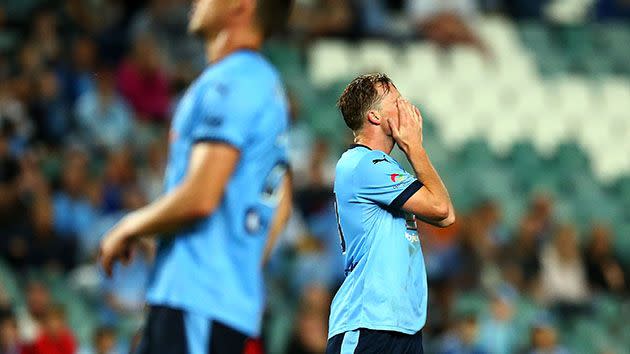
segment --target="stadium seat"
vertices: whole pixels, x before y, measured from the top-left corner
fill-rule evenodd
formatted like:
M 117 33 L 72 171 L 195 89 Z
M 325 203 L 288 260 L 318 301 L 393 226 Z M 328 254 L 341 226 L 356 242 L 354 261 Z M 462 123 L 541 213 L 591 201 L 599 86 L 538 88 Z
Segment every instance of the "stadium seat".
M 335 81 L 353 76 L 356 68 L 352 64 L 354 60 L 348 47 L 346 43 L 341 41 L 327 40 L 320 40 L 311 46 L 308 57 L 310 72 L 310 78 L 316 86 L 323 86 L 331 83 Z

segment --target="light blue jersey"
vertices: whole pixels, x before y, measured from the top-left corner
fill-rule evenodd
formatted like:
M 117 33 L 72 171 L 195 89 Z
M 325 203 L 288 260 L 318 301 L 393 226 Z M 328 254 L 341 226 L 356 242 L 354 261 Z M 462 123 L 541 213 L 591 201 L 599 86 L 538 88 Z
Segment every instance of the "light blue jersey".
M 388 154 L 360 145 L 355 145 L 344 153 L 337 164 L 334 188 L 337 205 L 338 223 L 342 250 L 345 256 L 346 277 L 332 303 L 329 325 L 329 338 L 341 333 L 362 328 L 393 331 L 409 334 L 417 333 L 425 325 L 427 300 L 427 281 L 420 241 L 412 217 L 407 221 L 401 207 L 422 185 L 417 179 L 408 173 Z
M 272 218 L 278 203 L 278 191 L 286 170 L 288 114 L 287 101 L 278 73 L 262 56 L 252 51 L 242 50 L 232 54 L 207 68 L 182 97 L 175 114 L 170 133 L 170 147 L 165 182 L 167 192 L 178 186 L 185 178 L 193 145 L 202 142 L 222 142 L 236 147 L 240 152 L 239 161 L 227 185 L 220 204 L 212 214 L 160 241 L 157 258 L 147 295 L 149 304 L 177 308 L 199 316 L 219 321 L 252 337 L 259 335 L 264 299 L 261 269 L 262 255 Z

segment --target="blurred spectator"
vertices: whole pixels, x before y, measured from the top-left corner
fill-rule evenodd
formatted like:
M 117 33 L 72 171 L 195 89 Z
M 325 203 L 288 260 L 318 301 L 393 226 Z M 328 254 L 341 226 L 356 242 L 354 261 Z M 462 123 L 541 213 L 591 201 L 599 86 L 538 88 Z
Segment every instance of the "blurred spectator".
M 328 328 L 327 324 L 331 297 L 330 292 L 324 287 L 317 285 L 311 285 L 305 289 L 300 304 L 296 320 L 296 328 L 288 348 L 287 353 L 294 354 L 322 354 L 326 352 Z
M 19 308 L 17 312 L 17 322 L 21 340 L 27 344 L 31 344 L 37 339 L 40 334 L 41 329 L 44 324 L 47 314 L 51 305 L 51 297 L 48 288 L 42 282 L 35 280 L 31 280 L 26 289 L 26 307 Z
M 168 117 L 171 98 L 169 84 L 165 70 L 162 64 L 158 48 L 153 37 L 147 33 L 136 37 L 134 41 L 131 53 L 122 63 L 118 72 L 118 85 L 122 94 L 132 106 L 139 120 L 157 122 L 162 121 Z
M 529 208 L 524 217 L 524 222 L 528 224 L 528 226 L 534 234 L 536 238 L 536 246 L 540 247 L 549 240 L 556 225 L 553 218 L 553 201 L 550 195 L 542 193 L 539 193 L 534 195 L 529 206 Z
M 387 9 L 389 1 L 379 0 L 354 0 L 350 3 L 354 6 L 353 11 L 356 17 L 354 21 L 360 36 L 375 36 L 379 37 L 386 36 L 390 36 L 393 32 Z
M 531 332 L 531 347 L 528 353 L 531 354 L 569 354 L 569 352 L 558 343 L 556 330 L 549 322 L 542 321 L 535 324 L 534 325 Z
M 518 340 L 518 333 L 513 319 L 515 310 L 514 305 L 516 295 L 504 289 L 503 291 L 497 291 L 492 298 L 490 305 L 490 314 L 481 320 L 480 333 L 480 344 L 488 353 L 499 354 L 508 354 L 516 352 Z
M 443 341 L 442 346 L 438 353 L 445 354 L 482 354 L 487 353 L 479 344 L 479 326 L 475 317 L 470 316 L 464 318 L 457 323 L 453 333 L 447 334 Z
M 457 279 L 456 284 L 459 289 L 470 290 L 478 288 L 481 284 L 482 272 L 485 266 L 484 253 L 487 253 L 489 240 L 481 238 L 487 235 L 478 235 L 475 228 L 474 211 L 467 215 L 463 215 L 460 219 L 461 226 L 457 251 L 457 260 L 459 268 L 456 274 Z
M 58 19 L 52 8 L 43 8 L 36 12 L 32 19 L 30 31 L 31 31 L 29 40 L 32 44 L 37 49 L 43 60 L 47 64 L 56 64 L 60 57 L 63 48 L 59 38 L 58 29 L 59 31 Z
M 95 65 L 97 57 L 97 45 L 91 37 L 84 35 L 77 38 L 73 41 L 71 53 L 71 61 L 66 64 L 62 64 L 58 72 L 58 74 L 63 86 L 64 98 L 67 104 L 73 106 L 78 98 L 87 92 L 94 90 L 94 77 Z
M 16 318 L 12 313 L 8 312 L 0 311 L 0 354 L 23 354 L 25 349 L 20 340 Z
M 64 103 L 57 76 L 53 71 L 47 70 L 38 75 L 36 82 L 36 95 L 30 105 L 30 113 L 34 120 L 37 128 L 37 133 L 39 138 L 50 145 L 55 146 L 61 145 L 67 137 L 70 130 L 71 124 L 69 117 L 68 107 Z
M 147 147 L 147 163 L 141 170 L 139 174 L 139 183 L 142 190 L 148 201 L 156 200 L 162 193 L 163 189 L 163 178 L 166 162 L 167 154 L 165 141 L 166 137 L 156 139 Z
M 66 322 L 66 316 L 65 311 L 61 305 L 54 305 L 49 308 L 44 317 L 43 325 L 40 333 L 32 347 L 31 354 L 75 354 L 77 350 L 76 342 L 74 337 Z
M 515 264 L 518 268 L 519 275 L 517 277 L 522 279 L 520 290 L 533 290 L 537 283 L 540 270 L 540 260 L 538 254 L 538 246 L 536 234 L 537 226 L 531 218 L 525 218 L 520 221 L 513 243 L 506 247 L 501 257 L 504 263 Z
M 449 47 L 453 45 L 470 45 L 482 49 L 485 47 L 472 28 L 472 20 L 477 16 L 477 9 L 475 0 L 407 0 L 407 5 L 409 14 L 417 32 L 424 38 L 437 44 L 444 47 Z
M 587 282 L 585 265 L 580 254 L 576 236 L 576 231 L 572 225 L 562 225 L 558 229 L 552 242 L 547 245 L 542 251 L 541 256 L 541 274 L 544 300 L 549 303 L 559 307 L 562 312 L 566 313 L 577 312 L 574 310 L 583 306 L 589 298 L 589 291 Z
M 290 27 L 299 33 L 314 37 L 342 35 L 349 35 L 353 24 L 353 15 L 348 1 L 326 0 L 299 0 L 295 2 L 293 13 L 290 20 Z
M 88 183 L 88 160 L 86 155 L 80 151 L 76 150 L 67 152 L 62 172 L 60 189 L 54 195 L 52 199 L 53 205 L 53 227 L 55 234 L 81 247 L 84 243 L 84 235 L 89 232 L 97 216 L 98 212 L 88 197 L 87 193 Z
M 624 271 L 619 260 L 614 253 L 611 241 L 611 231 L 606 225 L 598 224 L 593 226 L 590 232 L 589 244 L 586 250 L 586 257 L 588 277 L 590 286 L 597 290 L 620 294 L 626 293 L 627 285 L 627 276 Z
M 422 241 L 422 249 L 424 256 L 428 280 L 430 284 L 428 302 L 427 332 L 431 335 L 437 335 L 442 333 L 451 321 L 451 311 L 457 285 L 459 286 L 458 272 L 462 271 L 458 240 L 460 232 L 461 221 L 448 228 L 440 228 L 421 222 L 417 221 L 418 231 Z
M 105 65 L 102 65 L 96 74 L 96 80 L 95 89 L 86 91 L 79 99 L 76 106 L 76 115 L 84 141 L 88 142 L 92 146 L 102 148 L 106 150 L 111 150 L 128 144 L 132 139 L 133 117 L 125 102 L 116 92 L 115 79 L 113 70 Z
M 123 194 L 125 189 L 134 185 L 136 181 L 136 172 L 132 160 L 131 151 L 128 149 L 120 149 L 109 153 L 105 166 L 103 190 L 103 211 L 106 213 L 119 212 L 123 207 Z
M 118 349 L 116 331 L 111 327 L 100 327 L 95 330 L 92 342 L 92 347 L 87 350 L 83 350 L 79 353 L 84 354 L 123 354 Z
M 8 139 L 9 149 L 13 153 L 19 153 L 23 148 L 31 137 L 33 128 L 31 121 L 27 115 L 27 111 L 22 102 L 15 97 L 14 90 L 14 84 L 16 80 L 13 78 L 8 78 L 4 79 L 0 79 L 0 125 L 0 129 L 5 130 L 5 138 Z
M 206 65 L 205 51 L 203 41 L 187 34 L 188 9 L 187 2 L 176 0 L 150 0 L 147 7 L 138 12 L 130 25 L 130 37 L 134 38 L 145 33 L 150 33 L 154 36 L 159 47 L 166 60 L 165 66 L 172 81 L 180 87 L 185 87 Z
M 24 184 L 21 180 L 22 171 L 19 162 L 9 155 L 9 149 L 8 142 L 9 138 L 7 129 L 0 126 L 0 253 L 4 256 L 6 261 L 16 270 L 20 270 L 27 265 L 29 253 L 28 237 L 31 233 L 32 226 L 29 218 L 22 217 L 28 214 L 28 208 L 24 200 L 22 190 Z

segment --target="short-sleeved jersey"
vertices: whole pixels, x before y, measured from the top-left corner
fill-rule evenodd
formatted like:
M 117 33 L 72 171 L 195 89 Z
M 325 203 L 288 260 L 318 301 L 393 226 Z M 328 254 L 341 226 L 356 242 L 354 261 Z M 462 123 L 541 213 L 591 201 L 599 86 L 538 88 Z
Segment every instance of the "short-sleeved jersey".
M 167 192 L 177 187 L 185 179 L 193 146 L 198 143 L 219 142 L 231 145 L 240 150 L 239 161 L 225 189 L 220 205 L 212 214 L 197 221 L 172 235 L 165 235 L 160 241 L 156 262 L 147 295 L 148 304 L 174 307 L 214 319 L 251 336 L 259 335 L 264 299 L 261 260 L 270 224 L 278 202 L 278 191 L 286 169 L 288 114 L 287 101 L 279 76 L 273 67 L 257 52 L 242 50 L 234 53 L 207 68 L 189 88 L 179 102 L 170 131 L 170 148 L 164 186 Z
M 337 164 L 334 187 L 341 247 L 345 256 L 346 278 L 332 301 L 329 325 L 329 338 L 341 333 L 362 328 L 393 331 L 409 334 L 415 333 L 423 327 L 426 319 L 427 293 L 427 282 L 423 256 L 414 218 L 400 209 L 402 205 L 423 186 L 416 178 L 405 171 L 397 161 L 382 151 L 374 150 L 362 145 L 355 145 L 344 153 Z

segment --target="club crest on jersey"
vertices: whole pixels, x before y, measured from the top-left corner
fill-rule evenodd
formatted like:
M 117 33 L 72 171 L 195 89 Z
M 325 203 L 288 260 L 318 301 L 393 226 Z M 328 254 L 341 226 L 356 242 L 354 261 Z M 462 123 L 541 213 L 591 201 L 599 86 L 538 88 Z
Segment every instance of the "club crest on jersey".
M 419 237 L 417 233 L 418 232 L 411 232 L 407 231 L 409 232 L 405 232 L 405 238 L 411 243 L 418 243 L 419 241 Z
M 248 233 L 253 234 L 258 233 L 262 227 L 262 223 L 260 215 L 254 208 L 250 208 L 246 213 L 245 218 L 245 228 Z
M 391 174 L 389 175 L 392 182 L 399 182 L 403 181 L 406 177 L 404 175 L 396 174 Z

